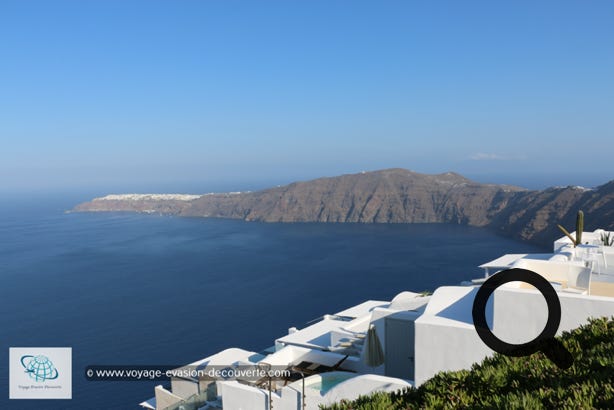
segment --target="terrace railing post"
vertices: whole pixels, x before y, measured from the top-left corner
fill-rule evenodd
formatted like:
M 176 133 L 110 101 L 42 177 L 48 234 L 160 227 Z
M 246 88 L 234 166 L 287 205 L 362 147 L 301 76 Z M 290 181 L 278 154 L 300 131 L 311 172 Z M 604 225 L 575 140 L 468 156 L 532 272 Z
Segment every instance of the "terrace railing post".
M 305 376 L 303 372 L 301 372 L 302 380 L 302 408 L 305 409 L 306 409 L 305 392 Z
M 272 381 L 271 376 L 269 371 L 269 381 L 268 385 L 269 389 L 269 410 L 271 410 L 273 409 L 272 402 Z

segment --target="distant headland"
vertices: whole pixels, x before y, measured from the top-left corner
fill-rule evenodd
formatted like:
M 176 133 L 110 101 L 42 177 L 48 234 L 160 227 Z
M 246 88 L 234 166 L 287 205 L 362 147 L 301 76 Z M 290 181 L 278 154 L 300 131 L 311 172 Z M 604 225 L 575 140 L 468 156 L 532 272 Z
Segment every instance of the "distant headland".
M 586 229 L 602 228 L 614 230 L 614 180 L 592 189 L 575 186 L 557 187 L 536 191 L 514 186 L 478 183 L 453 172 L 434 175 L 422 174 L 403 169 L 388 169 L 318 179 L 252 192 L 211 193 L 200 195 L 170 194 L 112 194 L 77 205 L 73 212 L 102 212 L 121 211 L 168 214 L 181 216 L 242 219 L 248 221 L 281 222 L 389 223 L 449 223 L 491 228 L 507 236 L 542 244 L 551 243 L 554 237 L 560 236 L 556 223 L 573 227 L 577 210 L 582 209 L 586 215 Z

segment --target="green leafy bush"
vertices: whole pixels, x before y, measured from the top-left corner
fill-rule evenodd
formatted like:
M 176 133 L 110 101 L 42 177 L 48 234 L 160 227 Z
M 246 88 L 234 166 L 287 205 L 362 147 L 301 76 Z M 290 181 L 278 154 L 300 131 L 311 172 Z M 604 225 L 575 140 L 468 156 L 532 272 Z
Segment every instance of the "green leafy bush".
M 573 409 L 614 408 L 614 320 L 605 318 L 591 319 L 589 323 L 577 329 L 564 333 L 558 338 L 574 356 L 574 366 L 562 371 L 540 352 L 527 357 L 514 358 L 496 354 L 473 366 L 471 370 L 439 373 L 418 388 L 410 388 L 396 393 L 378 393 L 368 396 L 363 396 L 352 402 L 341 402 L 326 408 L 330 410 L 421 409 L 450 409 L 455 408 L 470 409 Z

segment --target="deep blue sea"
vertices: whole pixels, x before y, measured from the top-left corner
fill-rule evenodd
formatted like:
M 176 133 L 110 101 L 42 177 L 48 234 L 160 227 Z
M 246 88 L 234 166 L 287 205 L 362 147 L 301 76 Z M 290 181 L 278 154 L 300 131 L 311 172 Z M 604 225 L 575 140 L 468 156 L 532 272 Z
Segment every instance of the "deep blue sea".
M 389 299 L 403 290 L 424 291 L 482 275 L 477 265 L 506 253 L 537 252 L 545 250 L 477 228 L 434 224 L 404 225 L 337 224 L 273 224 L 224 220 L 113 213 L 95 214 L 67 214 L 63 212 L 85 197 L 0 199 L 0 386 L 0 409 L 137 409 L 140 402 L 153 396 L 153 387 L 160 382 L 86 382 L 83 372 L 89 364 L 184 364 L 233 346 L 258 351 L 269 346 L 291 326 L 303 327 L 310 320 L 370 299 Z M 8 348 L 68 346 L 73 348 L 73 400 L 8 400 Z

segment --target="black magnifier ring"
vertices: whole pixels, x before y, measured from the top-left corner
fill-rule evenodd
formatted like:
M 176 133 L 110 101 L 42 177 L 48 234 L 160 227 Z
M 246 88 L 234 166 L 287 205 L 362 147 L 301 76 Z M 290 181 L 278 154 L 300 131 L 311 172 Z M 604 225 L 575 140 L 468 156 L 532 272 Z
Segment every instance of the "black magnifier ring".
M 482 341 L 494 351 L 510 356 L 526 356 L 543 349 L 545 344 L 554 337 L 559 327 L 561 316 L 561 305 L 555 290 L 545 278 L 534 272 L 526 269 L 512 268 L 497 273 L 489 278 L 479 289 L 474 300 L 472 314 L 475 328 Z M 501 285 L 516 281 L 520 281 L 533 285 L 545 298 L 548 309 L 548 320 L 543 330 L 535 339 L 523 344 L 511 344 L 503 341 L 495 336 L 489 328 L 486 319 L 486 305 L 491 294 Z

